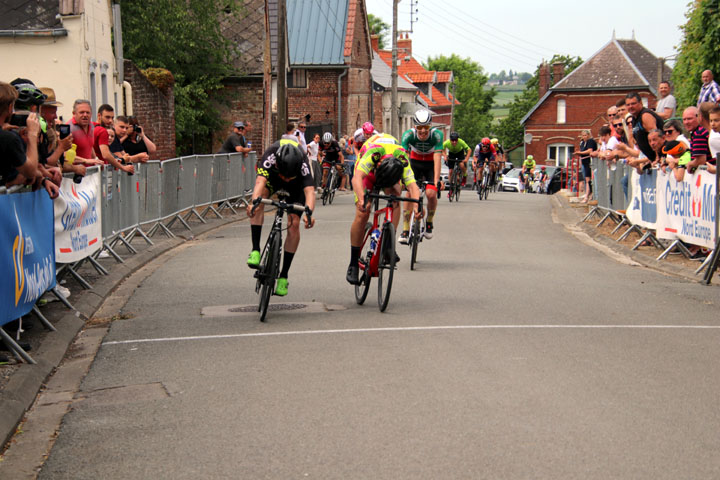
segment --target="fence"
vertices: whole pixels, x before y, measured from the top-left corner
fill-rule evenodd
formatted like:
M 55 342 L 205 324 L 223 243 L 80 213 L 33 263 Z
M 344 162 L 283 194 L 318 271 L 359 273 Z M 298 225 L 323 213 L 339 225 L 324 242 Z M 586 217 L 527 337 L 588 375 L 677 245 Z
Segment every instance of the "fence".
M 53 326 L 41 313 L 35 302 L 48 290 L 69 308 L 74 308 L 56 287 L 55 280 L 71 274 L 85 290 L 93 287 L 77 270 L 87 262 L 101 275 L 108 275 L 107 270 L 95 259 L 105 250 L 119 263 L 125 262 L 116 250 L 119 243 L 131 254 L 138 253 L 131 243 L 137 235 L 150 245 L 157 231 L 174 238 L 171 227 L 176 221 L 192 232 L 189 218 L 194 217 L 204 224 L 209 213 L 221 218 L 226 208 L 235 213 L 238 205 L 245 205 L 254 185 L 257 156 L 253 151 L 246 156 L 239 154 L 199 155 L 138 164 L 134 176 L 108 166 L 101 170 L 97 167 L 89 168 L 81 185 L 74 185 L 68 176 L 62 180 L 61 201 L 51 202 L 43 189 L 32 193 L 25 187 L 0 188 L 0 201 L 4 202 L 1 210 L 7 214 L 0 218 L 2 225 L 13 225 L 0 238 L 0 248 L 13 252 L 14 264 L 5 266 L 3 271 L 15 271 L 14 280 L 8 275 L 3 281 L 0 302 L 0 327 L 29 313 L 34 312 L 48 329 L 54 330 Z M 9 347 L 15 356 L 29 363 L 36 363 L 1 327 L 0 337 Z M 96 245 L 93 227 L 102 234 Z M 38 205 L 43 206 L 46 215 L 38 215 Z M 43 269 L 44 262 L 49 265 L 49 273 Z
M 609 220 L 616 224 L 610 236 L 625 229 L 616 241 L 623 241 L 633 233 L 640 237 L 631 249 L 636 251 L 641 245 L 650 243 L 661 251 L 656 260 L 664 260 L 672 251 L 677 251 L 689 258 L 691 256 L 686 243 L 710 248 L 712 252 L 695 272 L 696 276 L 705 270 L 703 282 L 709 284 L 720 259 L 718 252 L 718 198 L 718 174 L 710 174 L 703 167 L 693 174 L 686 172 L 682 182 L 677 182 L 671 172 L 666 173 L 656 169 L 651 169 L 641 174 L 623 163 L 618 163 L 616 167 L 609 167 L 605 161 L 593 159 L 592 163 L 594 174 L 593 185 L 598 204 L 582 220 L 587 221 L 596 216 L 600 218 L 598 227 Z

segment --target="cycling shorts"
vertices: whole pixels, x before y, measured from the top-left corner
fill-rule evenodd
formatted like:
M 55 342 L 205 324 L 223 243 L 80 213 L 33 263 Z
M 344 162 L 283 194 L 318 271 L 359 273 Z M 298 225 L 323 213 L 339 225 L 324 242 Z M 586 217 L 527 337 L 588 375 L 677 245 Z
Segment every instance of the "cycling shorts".
M 410 166 L 414 174 L 416 182 L 426 181 L 429 182 L 434 186 L 436 182 L 434 176 L 434 162 L 418 161 L 411 159 L 410 162 Z
M 322 163 L 322 168 L 325 169 L 329 169 L 333 166 L 337 166 L 336 167 L 339 165 L 342 166 L 342 165 L 339 160 L 332 161 L 328 161 L 324 160 Z
M 266 185 L 271 197 L 275 194 L 277 190 L 286 190 L 290 195 L 283 200 L 289 203 L 295 203 L 305 206 L 305 194 L 301 184 L 287 184 L 278 178 L 276 181 L 277 187 L 269 178 Z M 301 213 L 293 211 L 287 212 L 301 218 Z
M 460 159 L 456 159 L 446 158 L 446 163 L 449 169 L 452 170 L 459 164 L 464 160 L 464 158 Z

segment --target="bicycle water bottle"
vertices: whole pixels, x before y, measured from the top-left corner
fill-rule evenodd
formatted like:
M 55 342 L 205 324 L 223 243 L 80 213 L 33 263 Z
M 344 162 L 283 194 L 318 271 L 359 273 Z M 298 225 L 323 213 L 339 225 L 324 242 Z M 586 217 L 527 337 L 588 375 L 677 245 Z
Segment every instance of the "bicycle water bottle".
M 380 237 L 380 230 L 378 229 L 374 229 L 371 234 L 370 239 L 370 251 L 373 255 L 377 247 L 377 242 Z

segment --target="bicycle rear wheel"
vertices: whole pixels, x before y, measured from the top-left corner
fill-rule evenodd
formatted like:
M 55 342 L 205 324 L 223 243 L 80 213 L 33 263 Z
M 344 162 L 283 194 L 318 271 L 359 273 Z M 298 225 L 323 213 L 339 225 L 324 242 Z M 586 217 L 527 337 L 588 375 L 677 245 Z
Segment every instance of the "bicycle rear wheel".
M 366 299 L 368 294 L 371 281 L 371 276 L 369 272 L 369 268 L 370 258 L 369 254 L 370 244 L 368 237 L 368 233 L 372 227 L 372 223 L 367 223 L 365 227 L 365 232 L 364 236 L 365 242 L 363 245 L 360 257 L 359 263 L 364 265 L 364 270 L 362 267 L 359 272 L 359 284 L 354 287 L 356 302 L 358 305 L 362 305 Z
M 338 177 L 337 171 L 333 169 L 331 180 L 329 183 L 330 185 L 329 192 L 328 196 L 329 196 L 328 200 L 331 205 L 333 201 L 336 191 L 337 187 L 338 188 L 337 184 L 339 180 Z
M 411 255 L 411 262 L 410 264 L 411 270 L 415 270 L 415 264 L 417 260 L 417 253 L 419 244 L 420 234 L 420 220 L 416 218 L 413 213 L 411 220 L 412 230 L 410 239 Z
M 378 281 L 378 303 L 380 311 L 384 312 L 387 307 L 389 301 L 396 262 L 395 239 L 395 231 L 393 223 L 387 223 L 383 228 L 380 248 L 379 253 L 380 255 Z
M 265 322 L 267 312 L 270 298 L 273 292 L 275 285 L 275 281 L 279 272 L 280 254 L 280 236 L 271 231 L 265 256 L 261 264 L 260 279 L 261 283 L 259 309 L 261 322 Z
M 455 187 L 455 193 L 454 191 L 455 197 L 455 201 L 458 202 L 459 202 L 459 198 L 460 194 L 462 188 L 460 183 L 457 183 Z

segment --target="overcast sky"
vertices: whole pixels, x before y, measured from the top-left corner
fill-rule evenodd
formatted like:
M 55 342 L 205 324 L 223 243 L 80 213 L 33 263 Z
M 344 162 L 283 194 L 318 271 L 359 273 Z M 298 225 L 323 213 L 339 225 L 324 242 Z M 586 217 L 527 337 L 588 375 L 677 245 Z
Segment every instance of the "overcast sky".
M 687 0 L 614 0 L 579 2 L 575 0 L 552 0 L 544 2 L 533 0 L 416 0 L 417 20 L 413 27 L 413 56 L 423 63 L 429 56 L 456 54 L 464 58 L 468 57 L 477 62 L 489 73 L 507 70 L 533 72 L 542 59 L 550 59 L 555 53 L 579 56 L 586 60 L 610 40 L 615 29 L 616 38 L 625 39 L 634 38 L 656 56 L 668 57 L 677 53 L 677 47 L 681 40 L 680 26 L 686 22 Z M 366 0 L 368 13 L 379 16 L 392 27 L 392 0 Z M 410 30 L 410 0 L 401 0 L 398 9 L 398 29 Z

